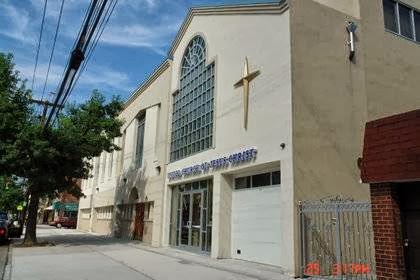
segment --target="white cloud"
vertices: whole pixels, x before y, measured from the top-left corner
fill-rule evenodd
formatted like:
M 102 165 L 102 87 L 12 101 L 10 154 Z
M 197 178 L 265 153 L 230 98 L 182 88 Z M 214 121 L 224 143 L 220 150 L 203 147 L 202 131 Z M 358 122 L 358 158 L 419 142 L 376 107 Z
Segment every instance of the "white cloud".
M 24 43 L 28 43 L 34 45 L 36 41 L 36 37 L 31 28 L 31 19 L 28 11 L 24 10 L 19 10 L 15 7 L 7 2 L 0 2 L 0 8 L 3 18 L 1 21 L 5 22 L 4 25 L 0 29 L 0 34 L 14 39 L 20 41 Z
M 161 0 L 139 0 L 137 1 L 123 0 L 118 3 L 117 8 L 113 16 L 103 34 L 100 42 L 111 45 L 127 47 L 137 47 L 149 49 L 160 55 L 165 56 L 167 48 L 170 44 L 182 21 L 184 8 L 175 1 Z
M 114 45 L 132 47 L 144 47 L 152 50 L 161 55 L 165 55 L 166 48 L 170 43 L 173 36 L 176 32 L 181 21 L 178 21 L 170 25 L 163 23 L 159 25 L 149 26 L 140 24 L 124 25 L 116 25 L 112 26 L 107 30 L 105 30 L 100 41 L 103 43 Z
M 94 65 L 91 67 L 87 66 L 86 70 L 81 75 L 78 83 L 82 86 L 88 86 L 92 88 L 102 89 L 107 88 L 111 88 L 125 91 L 131 89 L 130 80 L 129 76 L 125 73 L 116 71 L 109 68 L 101 66 Z
M 116 71 L 107 67 L 95 65 L 87 66 L 87 67 L 80 77 L 75 88 L 75 95 L 80 94 L 80 90 L 87 90 L 87 93 L 94 89 L 98 89 L 102 91 L 106 90 L 110 90 L 122 91 L 123 93 L 130 92 L 134 87 L 131 83 L 129 76 L 125 73 Z M 64 66 L 52 64 L 50 70 L 49 77 L 45 94 L 56 90 L 63 76 Z M 37 68 L 36 77 L 35 75 L 36 80 L 34 88 L 34 94 L 37 98 L 41 97 L 43 87 L 45 80 L 48 64 L 40 64 Z M 30 63 L 25 63 L 23 64 L 17 64 L 16 69 L 21 73 L 21 77 L 27 79 L 27 87 L 29 87 L 32 79 L 34 65 Z
M 55 90 L 61 80 L 64 68 L 62 65 L 58 65 L 52 64 L 51 66 L 47 83 L 46 92 L 47 93 Z M 45 81 L 48 65 L 47 63 L 43 63 L 38 65 L 35 77 L 34 92 L 35 96 L 39 97 L 42 93 L 43 88 Z M 16 68 L 20 73 L 21 77 L 27 80 L 26 86 L 30 87 L 32 79 L 34 67 L 34 64 L 30 62 L 26 63 L 20 63 L 22 64 L 17 63 Z
M 163 57 L 174 35 L 180 26 L 182 18 L 182 8 L 177 4 L 171 1 L 163 0 L 120 0 L 114 13 L 102 35 L 100 42 L 110 45 L 128 47 L 138 47 L 150 49 Z M 30 5 L 26 7 L 17 7 L 13 2 L 6 0 L 0 3 L 0 10 L 4 10 L 5 18 L 1 22 L 6 21 L 8 28 L 0 28 L 0 34 L 10 37 L 23 43 L 36 46 L 38 40 L 40 21 L 42 14 L 44 5 L 44 1 L 36 0 L 30 0 Z M 75 37 L 79 30 L 82 19 L 85 12 L 89 5 L 89 1 L 85 0 L 66 0 L 64 8 L 59 37 L 59 42 L 61 36 L 64 35 L 66 39 L 75 40 Z M 61 1 L 48 1 L 44 31 L 41 52 L 49 50 L 58 17 Z M 159 17 L 154 16 L 159 13 Z M 161 10 L 165 7 L 164 11 Z
M 140 11 L 145 8 L 147 9 L 147 12 L 151 12 L 156 8 L 157 8 L 159 3 L 158 2 L 157 0 L 135 0 L 137 1 L 129 0 L 120 0 L 118 5 L 124 7 L 126 7 L 130 9 L 134 9 L 136 12 Z

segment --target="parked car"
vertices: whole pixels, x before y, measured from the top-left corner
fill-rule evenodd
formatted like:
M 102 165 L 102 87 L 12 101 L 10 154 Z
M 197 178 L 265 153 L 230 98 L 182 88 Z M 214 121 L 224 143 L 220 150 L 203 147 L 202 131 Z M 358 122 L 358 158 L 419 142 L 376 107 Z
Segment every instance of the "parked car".
M 6 242 L 9 238 L 8 231 L 8 227 L 7 220 L 2 219 L 1 221 L 0 219 L 0 241 L 1 243 Z
M 60 216 L 54 219 L 55 220 L 49 223 L 50 226 L 54 226 L 58 228 L 64 227 L 71 228 L 76 228 L 77 226 L 77 213 L 74 215 L 70 215 Z
M 23 224 L 21 220 L 15 215 L 11 217 L 10 221 L 9 219 L 8 229 L 8 233 L 10 238 L 20 238 L 23 232 Z
M 8 220 L 8 216 L 6 212 L 4 212 L 0 211 L 0 220 L 4 220 L 4 221 L 8 222 L 9 218 Z

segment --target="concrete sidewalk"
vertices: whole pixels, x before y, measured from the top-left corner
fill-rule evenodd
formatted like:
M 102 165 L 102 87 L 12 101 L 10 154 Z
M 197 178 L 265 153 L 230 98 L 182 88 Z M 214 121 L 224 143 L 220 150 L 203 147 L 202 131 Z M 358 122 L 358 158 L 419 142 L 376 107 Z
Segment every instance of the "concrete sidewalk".
M 9 248 L 8 242 L 3 242 L 5 243 L 0 243 L 0 279 L 3 279 L 3 275 L 4 275 L 7 262 L 8 256 L 8 246 Z
M 38 232 L 38 238 L 43 241 L 55 242 L 56 246 L 48 247 L 24 248 L 13 248 L 12 279 L 17 280 L 82 279 L 97 280 L 118 279 L 122 280 L 141 279 L 149 279 L 161 280 L 165 279 L 184 280 L 193 279 L 214 280 L 219 279 L 234 280 L 238 279 L 249 280 L 253 279 L 260 280 L 288 280 L 293 278 L 287 275 L 279 268 L 241 261 L 235 260 L 215 260 L 201 255 L 197 255 L 169 248 L 154 248 L 142 245 L 140 243 L 84 233 L 67 229 L 58 229 L 47 227 L 39 227 Z

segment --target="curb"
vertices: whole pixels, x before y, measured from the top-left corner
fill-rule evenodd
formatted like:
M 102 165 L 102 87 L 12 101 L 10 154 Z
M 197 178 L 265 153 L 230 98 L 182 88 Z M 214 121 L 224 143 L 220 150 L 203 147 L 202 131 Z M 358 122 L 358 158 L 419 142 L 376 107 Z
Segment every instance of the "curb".
M 4 272 L 2 279 L 3 280 L 11 280 L 12 274 L 12 260 L 13 262 L 12 255 L 12 243 L 11 241 L 8 248 L 7 261 L 6 259 L 6 264 Z

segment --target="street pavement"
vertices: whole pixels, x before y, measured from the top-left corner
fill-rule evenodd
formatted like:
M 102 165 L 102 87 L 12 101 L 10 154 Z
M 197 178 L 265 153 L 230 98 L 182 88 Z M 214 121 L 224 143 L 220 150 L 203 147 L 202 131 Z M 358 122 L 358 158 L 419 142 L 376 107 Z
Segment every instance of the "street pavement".
M 13 258 L 11 280 L 48 280 L 52 279 L 73 280 L 81 279 L 86 280 L 135 280 L 187 280 L 191 279 L 210 280 L 289 280 L 294 279 L 287 275 L 279 268 L 241 261 L 228 259 L 224 260 L 215 260 L 206 256 L 189 253 L 171 248 L 154 248 L 135 241 L 130 241 L 80 232 L 69 229 L 57 229 L 46 226 L 38 226 L 38 240 L 53 242 L 56 246 L 25 248 L 13 247 L 12 252 Z
M 0 243 L 0 280 L 2 279 L 4 273 L 7 260 L 8 250 L 8 243 Z

